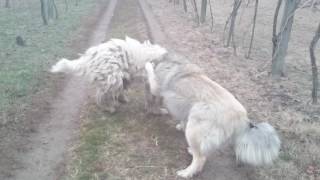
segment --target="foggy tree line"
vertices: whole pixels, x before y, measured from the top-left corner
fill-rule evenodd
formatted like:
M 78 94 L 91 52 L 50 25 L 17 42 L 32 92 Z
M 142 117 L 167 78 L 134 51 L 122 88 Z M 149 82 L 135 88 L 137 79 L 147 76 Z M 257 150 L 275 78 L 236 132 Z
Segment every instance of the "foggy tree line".
M 274 78 L 278 78 L 284 75 L 285 60 L 291 35 L 292 27 L 294 20 L 295 12 L 301 8 L 310 8 L 313 10 L 320 10 L 317 6 L 320 6 L 320 0 L 278 0 L 274 13 L 271 44 L 272 42 L 271 67 L 271 76 Z M 252 20 L 251 34 L 248 51 L 245 55 L 246 58 L 250 58 L 251 51 L 254 44 L 255 29 L 257 18 L 258 18 L 259 0 L 233 0 L 233 6 L 229 16 L 226 21 L 224 28 L 224 32 L 223 36 L 224 46 L 228 47 L 232 46 L 236 55 L 236 44 L 234 36 L 237 23 L 236 23 L 239 10 L 244 3 L 248 6 L 250 3 L 254 3 L 254 10 Z M 211 18 L 211 29 L 213 29 L 213 24 L 214 20 L 213 13 L 214 9 L 210 0 L 183 0 L 183 8 L 185 12 L 191 11 L 194 15 L 195 21 L 197 25 L 201 25 L 206 21 L 207 9 L 209 9 Z M 319 88 L 319 84 L 317 64 L 314 51 L 320 38 L 320 21 L 318 27 L 315 31 L 314 37 L 310 43 L 309 49 L 312 75 L 312 101 L 315 105 L 317 102 L 317 91 Z M 179 0 L 173 0 L 175 5 L 179 4 Z M 189 9 L 188 4 L 192 4 Z M 200 12 L 197 7 L 201 7 Z M 168 1 L 172 3 L 172 0 Z
M 49 21 L 51 20 L 58 19 L 59 15 L 57 6 L 56 5 L 55 0 L 39 0 L 41 15 L 42 20 L 44 25 L 48 25 Z M 11 8 L 11 2 L 15 0 L 3 0 L 4 2 L 4 7 L 7 8 Z M 69 5 L 69 1 L 71 0 L 64 0 L 65 7 L 65 11 L 68 11 Z M 79 2 L 79 0 L 73 0 L 75 5 L 77 6 Z

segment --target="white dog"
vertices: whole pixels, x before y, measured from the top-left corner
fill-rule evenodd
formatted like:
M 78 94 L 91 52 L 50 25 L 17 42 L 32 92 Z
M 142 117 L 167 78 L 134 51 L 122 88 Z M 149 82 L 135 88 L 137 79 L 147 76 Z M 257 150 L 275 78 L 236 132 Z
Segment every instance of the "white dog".
M 188 149 L 193 158 L 191 163 L 186 169 L 178 171 L 177 174 L 182 177 L 187 178 L 191 177 L 201 171 L 210 153 L 218 148 L 229 139 L 233 140 L 237 159 L 245 163 L 256 165 L 270 164 L 277 158 L 280 147 L 280 141 L 274 128 L 267 123 L 252 124 L 248 118 L 246 110 L 234 96 L 228 91 L 215 82 L 210 79 L 203 73 L 199 67 L 191 63 L 183 57 L 175 54 L 168 54 L 162 58 L 146 63 L 145 68 L 147 72 L 150 89 L 150 92 L 155 96 L 163 98 L 163 103 L 173 117 L 180 122 L 176 127 L 185 131 L 185 136 L 189 147 Z
M 62 59 L 52 67 L 51 72 L 56 73 L 61 72 L 74 74 L 87 77 L 92 82 L 93 82 L 97 89 L 96 98 L 97 104 L 102 107 L 103 103 L 107 103 L 107 106 L 103 108 L 111 113 L 115 112 L 118 105 L 118 101 L 127 101 L 127 98 L 123 92 L 131 78 L 138 70 L 143 69 L 145 63 L 152 59 L 160 57 L 166 53 L 165 49 L 157 45 L 153 45 L 148 41 L 142 43 L 127 36 L 125 40 L 116 39 L 112 39 L 109 41 L 90 48 L 79 58 L 71 61 L 66 59 Z

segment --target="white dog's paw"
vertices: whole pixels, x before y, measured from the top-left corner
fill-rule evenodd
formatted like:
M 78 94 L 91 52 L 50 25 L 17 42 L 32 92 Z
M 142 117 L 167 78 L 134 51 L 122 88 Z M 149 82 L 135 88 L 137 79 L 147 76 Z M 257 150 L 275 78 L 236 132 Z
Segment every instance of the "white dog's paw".
M 176 129 L 179 131 L 183 131 L 183 127 L 181 123 L 180 123 L 176 125 Z
M 194 173 L 189 171 L 191 170 L 188 168 L 185 169 L 177 171 L 177 175 L 183 178 L 189 178 L 193 177 Z

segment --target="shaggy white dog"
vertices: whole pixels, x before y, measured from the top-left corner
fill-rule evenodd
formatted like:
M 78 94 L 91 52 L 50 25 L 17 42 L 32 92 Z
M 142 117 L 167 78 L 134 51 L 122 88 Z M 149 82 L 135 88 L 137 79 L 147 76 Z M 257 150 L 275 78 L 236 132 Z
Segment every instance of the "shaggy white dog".
M 117 39 L 112 39 L 109 41 L 90 48 L 80 57 L 75 60 L 62 59 L 51 68 L 51 73 L 58 73 L 60 72 L 73 74 L 86 77 L 96 86 L 96 101 L 98 105 L 111 113 L 114 113 L 119 104 L 119 101 L 127 101 L 124 91 L 131 79 L 131 76 L 144 67 L 144 64 L 148 61 L 163 56 L 167 51 L 163 48 L 157 45 L 153 45 L 148 41 L 142 43 L 127 36 L 125 40 Z

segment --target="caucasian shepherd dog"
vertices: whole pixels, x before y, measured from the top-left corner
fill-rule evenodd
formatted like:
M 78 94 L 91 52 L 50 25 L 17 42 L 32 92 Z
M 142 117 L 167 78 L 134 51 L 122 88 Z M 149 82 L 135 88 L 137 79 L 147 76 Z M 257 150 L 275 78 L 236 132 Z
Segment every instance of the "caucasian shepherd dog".
M 207 77 L 197 65 L 191 63 L 180 55 L 167 53 L 164 57 L 146 63 L 145 68 L 146 70 L 151 94 L 157 97 L 161 97 L 165 106 L 174 119 L 179 121 L 177 128 L 184 131 L 187 142 L 189 146 L 188 151 L 193 157 L 192 162 L 187 168 L 177 172 L 178 175 L 185 178 L 190 178 L 201 171 L 210 153 L 218 148 L 225 142 L 230 139 L 234 144 L 235 153 L 238 161 L 257 166 L 260 165 L 270 164 L 277 158 L 280 147 L 280 140 L 274 128 L 266 122 L 255 124 L 248 119 L 247 111 L 239 101 L 227 90 Z

